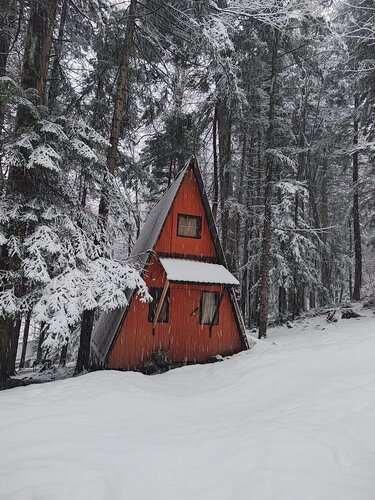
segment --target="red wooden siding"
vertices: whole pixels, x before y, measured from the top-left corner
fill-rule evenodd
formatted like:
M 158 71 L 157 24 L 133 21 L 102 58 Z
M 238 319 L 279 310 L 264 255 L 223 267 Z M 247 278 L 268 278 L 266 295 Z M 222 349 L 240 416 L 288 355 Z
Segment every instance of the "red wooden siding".
M 137 299 L 132 300 L 123 324 L 108 359 L 107 367 L 114 369 L 137 369 L 158 350 L 170 350 L 173 363 L 204 362 L 211 356 L 216 354 L 229 355 L 242 350 L 239 328 L 229 293 L 225 291 L 219 310 L 219 324 L 212 327 L 212 335 L 209 334 L 209 325 L 200 325 L 200 303 L 202 291 L 222 292 L 223 286 L 210 285 L 170 283 L 169 323 L 157 323 L 154 336 L 152 330 L 152 323 L 148 322 L 148 304 L 143 304 Z M 165 273 L 158 259 L 158 254 L 178 254 L 193 258 L 201 257 L 213 261 L 218 261 L 215 248 L 207 222 L 203 203 L 193 169 L 190 169 L 187 173 L 165 222 L 163 229 L 154 249 L 155 253 L 146 269 L 144 277 L 148 287 L 163 288 L 166 278 Z M 197 239 L 177 236 L 177 221 L 179 213 L 202 217 L 201 239 Z
M 222 286 L 183 284 L 170 283 L 170 300 L 169 323 L 157 323 L 154 336 L 152 332 L 152 325 L 148 320 L 148 304 L 143 304 L 136 300 L 132 301 L 129 310 L 108 361 L 108 368 L 117 369 L 133 369 L 140 368 L 143 362 L 151 358 L 152 353 L 160 349 L 170 351 L 173 363 L 196 362 L 205 362 L 209 356 L 218 354 L 227 355 L 242 351 L 237 325 L 229 295 L 225 292 L 219 311 L 219 324 L 213 326 L 211 338 L 209 334 L 209 325 L 200 325 L 200 299 L 202 290 L 221 292 Z M 156 262 L 150 266 L 150 273 L 146 280 L 148 286 L 163 287 L 165 280 L 164 273 L 160 263 Z
M 188 171 L 177 195 L 171 210 L 166 220 L 164 227 L 154 250 L 157 252 L 183 254 L 187 256 L 204 257 L 216 257 L 216 253 L 214 245 L 205 215 L 205 211 L 193 169 Z M 202 225 L 201 238 L 197 239 L 177 236 L 177 219 L 179 213 L 198 216 L 202 217 Z

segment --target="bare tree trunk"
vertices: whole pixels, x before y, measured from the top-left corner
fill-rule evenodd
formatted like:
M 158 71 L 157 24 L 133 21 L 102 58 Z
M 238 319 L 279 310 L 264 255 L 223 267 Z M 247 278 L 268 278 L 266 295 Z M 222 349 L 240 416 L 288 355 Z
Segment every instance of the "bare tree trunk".
M 46 340 L 45 330 L 45 326 L 44 324 L 40 324 L 40 330 L 38 342 L 36 360 L 37 362 L 41 362 L 43 357 L 43 345 L 45 338 Z
M 241 163 L 239 175 L 238 174 L 235 191 L 239 207 L 243 205 L 244 186 L 245 176 L 247 175 L 248 161 L 247 157 L 248 137 L 247 126 L 245 128 L 242 139 L 242 146 Z M 233 244 L 232 268 L 232 272 L 239 274 L 240 260 L 241 236 L 242 218 L 240 214 L 237 210 L 231 224 L 232 228 L 233 241 L 236 243 L 236 249 Z
M 0 17 L 0 78 L 6 75 L 7 60 L 8 58 L 11 41 L 11 33 L 12 29 L 10 25 L 12 24 L 11 16 L 13 17 L 11 12 L 14 1 L 8 0 L 3 0 L 2 3 Z M 3 129 L 4 124 L 5 112 L 5 107 L 4 103 L 0 98 L 0 136 Z
M 89 370 L 90 366 L 90 352 L 91 336 L 93 327 L 94 319 L 94 311 L 90 310 L 85 310 L 83 314 L 81 323 L 80 342 L 78 355 L 75 373 L 80 373 Z
M 250 217 L 252 200 L 251 193 L 251 184 L 250 177 L 253 172 L 253 161 L 252 156 L 253 140 L 250 135 L 249 141 L 250 145 L 247 164 L 246 173 L 244 180 L 245 196 L 244 204 L 246 207 L 247 214 L 244 227 L 244 233 L 243 250 L 242 263 L 243 271 L 241 283 L 241 307 L 243 315 L 245 319 L 245 323 L 249 325 L 250 319 L 250 305 L 249 301 L 250 295 L 249 291 L 251 284 L 251 273 L 249 265 L 249 244 L 253 227 L 253 216 Z
M 361 296 L 362 276 L 362 257 L 361 234 L 360 222 L 359 205 L 358 183 L 359 177 L 359 172 L 358 151 L 354 151 L 352 156 L 353 172 L 352 171 L 353 179 L 353 229 L 354 251 L 355 264 L 354 267 L 354 277 L 353 300 L 360 300 Z M 356 114 L 354 120 L 354 134 L 353 143 L 355 147 L 358 145 L 359 125 L 359 120 Z M 355 113 L 359 105 L 359 98 L 357 94 L 355 94 Z
M 26 38 L 21 81 L 23 89 L 36 89 L 35 104 L 42 104 L 44 101 L 49 55 L 51 47 L 53 23 L 57 0 L 45 0 L 41 2 L 32 2 L 31 5 Z M 21 322 L 19 316 L 14 318 L 4 318 L 0 320 L 0 329 L 1 343 L 0 354 L 1 378 L 7 377 L 13 374 L 15 370 L 16 353 Z M 36 179 L 32 179 L 32 171 L 25 172 L 24 167 L 16 164 L 10 167 L 7 188 L 8 193 L 24 196 L 27 200 L 34 194 Z M 17 111 L 16 128 L 17 132 L 22 130 L 33 124 L 35 119 L 29 108 L 25 106 L 19 106 Z M 13 256 L 11 259 L 2 246 L 0 258 L 1 270 L 18 272 L 21 265 L 20 260 Z M 26 229 L 22 224 L 15 228 L 15 234 L 25 236 Z M 21 296 L 26 286 L 22 282 L 17 285 L 16 295 Z
M 9 377 L 7 361 L 9 357 L 8 353 L 10 348 L 9 341 L 10 333 L 13 326 L 13 319 L 8 318 L 0 320 L 0 390 L 3 387 L 5 382 Z
M 305 179 L 306 171 L 306 155 L 304 150 L 305 146 L 306 111 L 307 105 L 307 96 L 306 87 L 304 81 L 301 91 L 301 101 L 299 121 L 299 144 L 300 152 L 298 155 L 298 162 L 297 181 L 302 183 Z M 294 289 L 295 295 L 293 303 L 294 306 L 293 311 L 293 316 L 299 315 L 301 310 L 303 310 L 305 306 L 305 287 L 304 283 L 301 283 L 297 271 L 297 265 L 294 263 Z M 299 220 L 304 218 L 304 203 L 298 192 L 295 194 L 295 204 L 294 223 L 297 230 L 299 226 Z M 303 75 L 306 79 L 305 71 L 303 69 Z
M 60 62 L 64 36 L 65 26 L 67 17 L 68 9 L 68 0 L 63 0 L 60 17 L 60 23 L 59 28 L 58 37 L 54 45 L 54 58 L 51 72 L 50 81 L 50 85 L 48 95 L 48 106 L 50 111 L 53 110 L 58 93 L 59 88 L 59 84 Z
M 213 127 L 213 170 L 214 168 L 213 175 L 213 186 L 214 186 L 212 210 L 214 220 L 216 223 L 217 217 L 218 206 L 219 196 L 219 189 L 218 166 L 217 143 L 217 104 L 214 108 Z
M 267 333 L 268 313 L 269 291 L 270 253 L 272 232 L 271 228 L 272 216 L 272 202 L 274 159 L 271 153 L 267 153 L 266 176 L 266 181 L 264 203 L 264 219 L 262 239 L 261 258 L 260 272 L 261 276 L 260 291 L 259 316 L 259 338 L 266 337 Z M 274 29 L 271 69 L 271 82 L 269 112 L 269 122 L 267 134 L 267 145 L 268 149 L 272 149 L 274 145 L 274 126 L 276 110 L 277 80 L 277 66 L 280 32 L 278 29 Z
M 222 241 L 224 253 L 229 269 L 233 269 L 233 256 L 234 251 L 233 244 L 234 236 L 229 217 L 228 201 L 231 197 L 233 193 L 231 166 L 231 113 L 224 99 L 220 100 L 217 105 L 218 126 L 219 148 L 219 158 L 220 172 L 219 176 L 220 182 L 220 201 L 221 217 Z
M 42 2 L 32 2 L 26 38 L 21 81 L 23 89 L 36 89 L 36 94 L 34 104 L 39 105 L 44 104 L 49 60 L 52 42 L 52 34 L 57 4 L 57 0 L 45 0 Z M 29 108 L 20 105 L 17 112 L 17 122 L 16 126 L 17 130 L 28 126 L 33 123 L 35 119 Z
M 59 364 L 60 367 L 64 367 L 66 366 L 68 347 L 69 337 L 66 337 L 65 342 L 62 347 L 61 350 Z
M 23 334 L 22 350 L 21 355 L 19 366 L 19 370 L 20 369 L 24 368 L 25 361 L 27 349 L 28 339 L 29 334 L 31 317 L 32 312 L 33 311 L 29 310 L 26 316 Z
M 349 221 L 349 225 L 348 229 L 349 235 L 349 244 L 350 260 L 348 274 L 348 279 L 349 297 L 351 301 L 353 298 L 353 284 L 352 267 L 352 263 L 353 243 L 353 239 L 352 228 L 350 218 Z
M 110 138 L 111 145 L 108 150 L 107 157 L 107 164 L 109 172 L 113 174 L 116 169 L 116 165 L 118 148 L 118 144 L 122 127 L 123 117 L 126 103 L 129 78 L 129 66 L 131 54 L 133 50 L 133 37 L 135 25 L 136 9 L 137 0 L 131 0 L 129 8 L 125 39 L 125 40 L 122 52 L 122 59 L 120 64 L 117 85 L 112 122 Z
M 321 196 L 321 227 L 323 230 L 321 236 L 323 245 L 322 252 L 322 259 L 321 276 L 324 289 L 320 299 L 320 305 L 325 305 L 331 297 L 331 278 L 329 261 L 328 240 L 326 229 L 329 224 L 328 199 L 328 176 L 327 161 L 325 157 L 322 166 L 322 173 Z
M 110 175 L 115 173 L 117 166 L 117 160 L 118 146 L 124 114 L 129 80 L 129 66 L 131 54 L 133 50 L 133 39 L 135 24 L 137 0 L 131 0 L 129 7 L 127 25 L 125 39 L 119 71 L 110 136 L 110 141 L 111 145 L 108 150 L 107 157 L 107 168 Z M 90 364 L 90 347 L 92 331 L 94 322 L 95 310 L 88 310 L 83 312 L 83 317 L 81 325 L 80 343 L 75 373 L 80 373 L 83 369 L 87 369 Z M 108 196 L 109 192 L 106 175 L 105 174 L 103 181 L 99 207 L 99 215 L 104 226 L 107 224 L 108 210 Z

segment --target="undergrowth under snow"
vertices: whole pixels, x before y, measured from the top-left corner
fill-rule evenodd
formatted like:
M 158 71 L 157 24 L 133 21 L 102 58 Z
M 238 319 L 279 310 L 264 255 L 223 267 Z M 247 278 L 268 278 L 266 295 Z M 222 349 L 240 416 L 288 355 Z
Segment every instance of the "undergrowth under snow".
M 369 311 L 366 317 L 327 325 L 323 317 L 305 320 L 291 329 L 282 328 L 272 329 L 268 340 L 258 342 L 252 350 L 213 365 L 193 366 L 150 377 L 136 373 L 98 372 L 67 380 L 0 392 L 0 499 L 71 500 L 147 500 L 198 500 L 375 500 L 375 316 Z

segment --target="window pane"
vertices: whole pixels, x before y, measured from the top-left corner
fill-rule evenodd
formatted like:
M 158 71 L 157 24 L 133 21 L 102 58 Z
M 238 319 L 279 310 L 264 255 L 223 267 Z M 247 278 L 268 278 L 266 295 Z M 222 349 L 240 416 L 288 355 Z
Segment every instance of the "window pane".
M 202 292 L 201 305 L 201 324 L 218 324 L 218 311 L 215 318 L 214 317 L 218 305 L 219 299 L 219 294 L 216 292 Z M 215 321 L 212 320 L 215 319 Z
M 195 238 L 201 238 L 201 217 L 197 216 L 191 216 L 183 214 L 178 214 L 178 220 L 177 235 L 179 236 Z
M 150 288 L 149 291 L 150 295 L 153 297 L 153 301 L 149 304 L 148 317 L 148 322 L 153 322 L 156 312 L 162 294 L 163 288 Z M 169 320 L 169 313 L 170 293 L 169 295 L 170 290 L 168 289 L 163 305 L 158 318 L 158 323 L 167 323 Z

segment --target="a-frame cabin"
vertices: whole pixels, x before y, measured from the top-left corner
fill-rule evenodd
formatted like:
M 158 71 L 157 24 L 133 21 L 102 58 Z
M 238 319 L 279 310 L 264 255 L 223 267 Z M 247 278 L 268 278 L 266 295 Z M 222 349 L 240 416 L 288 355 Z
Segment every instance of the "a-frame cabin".
M 194 157 L 188 163 L 150 213 L 132 252 L 132 258 L 142 262 L 142 275 L 154 300 L 149 304 L 140 302 L 133 293 L 126 308 L 113 310 L 100 316 L 93 333 L 92 344 L 92 354 L 95 365 L 111 369 L 130 370 L 140 369 L 157 351 L 169 351 L 172 364 L 201 363 L 216 355 L 230 355 L 248 348 L 242 319 L 236 300 L 233 287 L 239 284 L 236 278 L 227 270 L 224 256 L 198 166 Z

